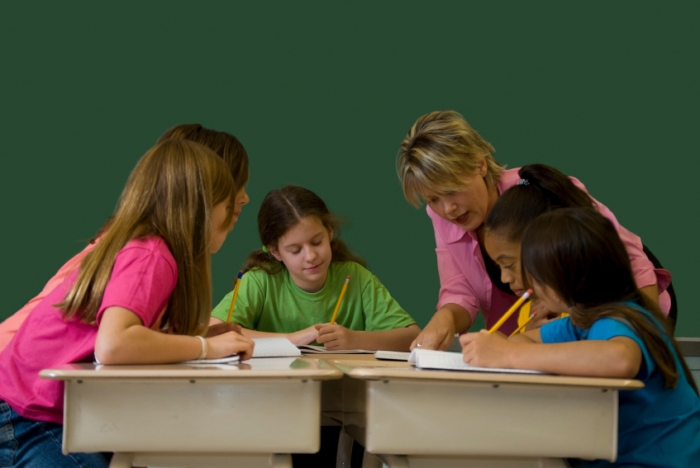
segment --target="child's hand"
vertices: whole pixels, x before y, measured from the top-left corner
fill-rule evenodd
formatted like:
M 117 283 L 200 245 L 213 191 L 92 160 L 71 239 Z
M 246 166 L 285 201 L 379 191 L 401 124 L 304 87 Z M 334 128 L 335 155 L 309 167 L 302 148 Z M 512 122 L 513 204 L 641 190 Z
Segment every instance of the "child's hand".
M 333 350 L 354 349 L 358 348 L 355 338 L 357 333 L 337 324 L 332 325 L 328 324 L 319 324 L 314 326 L 318 332 L 318 336 L 317 341 L 325 346 L 326 350 Z
M 533 299 L 531 307 L 531 312 L 537 312 L 537 315 L 525 326 L 525 331 L 536 329 L 548 323 L 561 317 L 561 313 L 556 313 L 549 311 L 538 299 Z
M 490 335 L 485 329 L 479 332 L 465 334 L 460 337 L 460 342 L 462 345 L 463 360 L 468 364 L 479 367 L 493 367 L 506 368 L 510 367 L 508 358 L 510 351 L 513 347 L 513 343 L 509 342 L 506 336 L 499 332 Z
M 217 324 L 210 325 L 207 330 L 206 337 L 212 337 L 231 331 L 236 333 L 241 334 L 241 328 L 238 324 L 222 322 Z
M 206 338 L 208 349 L 205 358 L 210 359 L 215 359 L 230 356 L 235 354 L 239 354 L 241 360 L 246 360 L 252 358 L 253 349 L 255 344 L 252 340 L 232 331 L 230 331 L 215 336 Z
M 307 345 L 316 341 L 318 337 L 318 332 L 314 325 L 305 329 L 289 334 L 288 338 L 293 344 L 297 346 L 302 345 Z

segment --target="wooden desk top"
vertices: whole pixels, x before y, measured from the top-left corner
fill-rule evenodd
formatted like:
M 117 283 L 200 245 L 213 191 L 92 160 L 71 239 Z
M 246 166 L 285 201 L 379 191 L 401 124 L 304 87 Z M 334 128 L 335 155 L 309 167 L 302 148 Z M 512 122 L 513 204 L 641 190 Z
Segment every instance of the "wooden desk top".
M 634 390 L 643 388 L 644 384 L 640 381 L 632 379 L 599 378 L 549 375 L 515 374 L 433 370 L 413 368 L 409 363 L 396 361 L 378 361 L 371 356 L 364 360 L 356 359 L 347 359 L 343 356 L 336 359 L 325 360 L 335 366 L 345 374 L 351 377 L 364 380 L 371 380 L 394 379 L 418 381 L 443 381 L 487 383 L 494 384 L 523 384 L 586 387 L 620 390 Z
M 42 370 L 39 375 L 43 378 L 57 380 L 73 380 L 136 379 L 142 380 L 159 379 L 215 379 L 231 380 L 256 378 L 261 379 L 298 379 L 327 380 L 340 379 L 343 375 L 341 371 L 323 361 L 313 358 L 302 357 L 300 358 L 258 358 L 245 361 L 235 365 L 226 364 L 190 365 L 181 364 L 159 365 L 119 365 L 71 364 L 60 366 L 56 368 Z

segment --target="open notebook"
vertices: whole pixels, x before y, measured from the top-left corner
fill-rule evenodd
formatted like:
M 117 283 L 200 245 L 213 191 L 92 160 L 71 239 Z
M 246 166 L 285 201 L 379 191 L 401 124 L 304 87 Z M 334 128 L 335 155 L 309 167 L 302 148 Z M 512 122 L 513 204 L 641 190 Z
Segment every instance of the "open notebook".
M 299 345 L 298 348 L 302 353 L 307 354 L 373 354 L 374 351 L 360 349 L 340 350 L 327 350 L 324 346 L 308 345 Z
M 409 360 L 415 367 L 423 369 L 433 369 L 481 372 L 504 373 L 544 374 L 539 371 L 520 369 L 490 368 L 471 366 L 464 362 L 461 353 L 419 349 L 415 348 L 410 355 Z
M 411 353 L 409 352 L 391 351 L 379 350 L 374 353 L 375 358 L 379 360 L 383 360 L 400 361 L 407 362 L 409 359 Z
M 286 338 L 282 337 L 280 338 L 253 338 L 255 345 L 252 358 L 296 357 L 301 356 L 301 351 Z M 200 365 L 207 364 L 234 364 L 239 362 L 239 354 L 217 359 L 207 359 L 186 361 L 182 364 L 196 364 Z

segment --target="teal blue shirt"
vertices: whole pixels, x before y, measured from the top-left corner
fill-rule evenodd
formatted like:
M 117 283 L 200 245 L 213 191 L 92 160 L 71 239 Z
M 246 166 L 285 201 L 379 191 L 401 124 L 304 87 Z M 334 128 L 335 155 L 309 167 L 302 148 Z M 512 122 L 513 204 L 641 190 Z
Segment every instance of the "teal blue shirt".
M 643 389 L 632 391 L 620 390 L 619 395 L 618 430 L 618 457 L 614 464 L 604 460 L 586 461 L 581 459 L 581 466 L 588 467 L 620 466 L 672 468 L 700 467 L 700 400 L 690 385 L 676 354 L 668 339 L 663 336 L 674 355 L 679 376 L 677 388 L 665 388 L 663 378 L 643 341 L 626 322 L 613 318 L 603 318 L 594 322 L 590 329 L 586 330 L 577 327 L 567 317 L 546 324 L 539 330 L 543 343 L 555 343 L 585 340 L 607 340 L 620 336 L 634 340 L 640 348 L 643 358 L 639 373 L 635 378 L 646 384 Z M 646 310 L 640 309 L 649 319 L 657 323 Z M 636 304 L 627 304 L 639 309 Z

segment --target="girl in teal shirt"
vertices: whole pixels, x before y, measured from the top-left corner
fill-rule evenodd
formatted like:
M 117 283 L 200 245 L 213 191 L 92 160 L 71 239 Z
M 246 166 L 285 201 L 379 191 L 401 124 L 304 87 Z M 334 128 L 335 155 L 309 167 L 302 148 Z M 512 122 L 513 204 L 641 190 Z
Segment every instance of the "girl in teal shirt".
M 363 260 L 353 254 L 339 237 L 339 222 L 319 196 L 307 189 L 295 185 L 269 192 L 262 203 L 258 216 L 258 228 L 263 248 L 252 252 L 245 261 L 244 271 L 231 320 L 242 327 L 244 336 L 252 337 L 286 336 L 295 344 L 300 345 L 315 342 L 322 344 L 329 350 L 355 349 L 408 351 L 410 344 L 419 332 L 418 326 L 375 276 L 365 268 Z M 213 323 L 227 320 L 233 296 L 232 292 L 225 296 L 212 313 Z M 345 280 L 349 275 L 350 280 L 335 322 L 329 325 Z
M 521 258 L 523 277 L 547 309 L 553 312 L 567 312 L 571 315 L 508 339 L 501 334 L 471 333 L 461 338 L 464 361 L 477 366 L 527 368 L 558 374 L 597 377 L 632 378 L 640 380 L 646 385 L 640 390 L 619 392 L 618 435 L 618 458 L 613 462 L 602 460 L 574 460 L 571 465 L 590 467 L 615 466 L 674 468 L 700 466 L 700 402 L 697 388 L 671 334 L 669 324 L 656 305 L 638 290 L 627 253 L 611 222 L 591 208 L 564 208 L 541 215 L 528 226 L 523 235 Z

